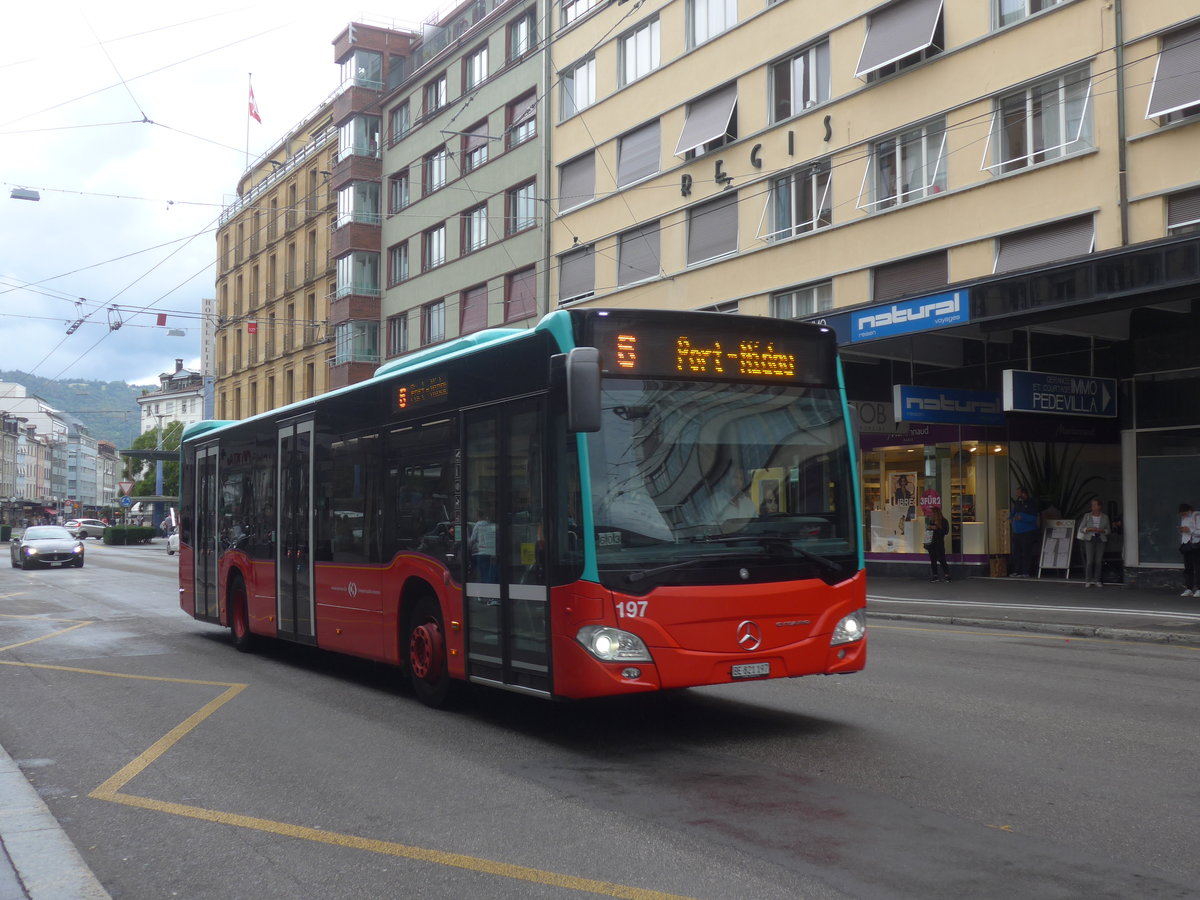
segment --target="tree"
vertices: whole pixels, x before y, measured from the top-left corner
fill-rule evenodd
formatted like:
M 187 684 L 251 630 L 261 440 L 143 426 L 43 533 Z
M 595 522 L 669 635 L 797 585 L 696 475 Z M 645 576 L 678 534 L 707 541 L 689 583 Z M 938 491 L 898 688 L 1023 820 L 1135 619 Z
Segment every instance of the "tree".
M 152 496 L 156 494 L 156 461 L 133 458 L 126 458 L 125 469 L 125 478 L 135 482 L 132 492 L 132 496 Z M 161 449 L 178 452 L 184 427 L 181 421 L 170 421 L 162 427 Z M 179 475 L 180 465 L 177 460 L 163 462 L 163 495 L 179 495 Z M 136 450 L 159 449 L 160 429 L 156 427 L 136 437 L 130 449 Z

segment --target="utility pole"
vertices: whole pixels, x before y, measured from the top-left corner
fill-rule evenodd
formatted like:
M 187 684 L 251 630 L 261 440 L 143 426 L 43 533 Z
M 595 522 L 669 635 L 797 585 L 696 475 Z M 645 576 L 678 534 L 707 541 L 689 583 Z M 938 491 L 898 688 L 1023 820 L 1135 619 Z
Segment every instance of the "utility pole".
M 159 458 L 156 462 L 155 495 L 159 497 L 163 496 L 163 461 Z M 156 531 L 160 528 L 163 515 L 163 505 L 161 501 L 156 501 L 153 505 L 152 524 Z M 164 414 L 155 414 L 158 422 L 158 431 L 156 443 L 156 450 L 162 451 L 164 438 L 163 431 L 163 424 Z

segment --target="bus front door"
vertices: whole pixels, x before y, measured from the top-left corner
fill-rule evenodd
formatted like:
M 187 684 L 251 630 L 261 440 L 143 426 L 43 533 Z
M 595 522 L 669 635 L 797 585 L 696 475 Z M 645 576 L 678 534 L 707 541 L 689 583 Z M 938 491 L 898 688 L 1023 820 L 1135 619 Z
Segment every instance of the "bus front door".
M 542 400 L 531 398 L 468 412 L 465 423 L 464 528 L 467 543 L 464 605 L 468 636 L 468 674 L 472 681 L 502 684 L 521 691 L 545 695 L 551 691 L 548 643 L 548 595 L 543 554 L 545 412 Z
M 278 433 L 278 518 L 276 534 L 277 634 L 281 637 L 310 643 L 314 635 L 313 558 L 313 500 L 312 491 L 313 451 L 313 421 L 305 421 L 281 426 Z
M 219 552 L 218 471 L 219 448 L 214 444 L 197 450 L 194 485 L 195 495 L 194 499 L 195 519 L 193 536 L 194 568 L 195 616 L 214 622 L 219 622 L 218 579 Z

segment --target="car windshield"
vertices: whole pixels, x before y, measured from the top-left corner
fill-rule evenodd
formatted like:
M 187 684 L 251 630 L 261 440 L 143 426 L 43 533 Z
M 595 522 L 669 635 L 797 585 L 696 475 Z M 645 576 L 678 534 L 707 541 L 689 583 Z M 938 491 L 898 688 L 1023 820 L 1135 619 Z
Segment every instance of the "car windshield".
M 55 526 L 38 526 L 29 528 L 25 531 L 23 541 L 42 540 L 74 540 L 73 536 L 65 527 Z
M 646 591 L 660 584 L 732 583 L 817 577 L 832 583 L 852 575 L 858 563 L 851 467 L 841 403 L 837 390 L 784 385 L 695 383 L 611 379 L 604 382 L 602 429 L 588 439 L 597 562 L 602 582 L 620 591 Z

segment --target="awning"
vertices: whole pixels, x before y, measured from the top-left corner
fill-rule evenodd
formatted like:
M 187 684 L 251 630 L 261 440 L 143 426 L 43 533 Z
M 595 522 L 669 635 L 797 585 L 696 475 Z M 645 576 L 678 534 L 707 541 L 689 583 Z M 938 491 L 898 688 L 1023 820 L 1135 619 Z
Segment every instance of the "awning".
M 674 154 L 680 156 L 722 136 L 727 133 L 737 100 L 737 85 L 734 83 L 694 101 L 689 107 L 685 123 Z
M 1146 117 L 1153 118 L 1169 114 L 1200 103 L 1200 25 L 1165 36 L 1157 64 Z
M 1089 215 L 1004 236 L 998 239 L 995 272 L 1002 273 L 1044 265 L 1089 254 L 1093 251 L 1094 239 L 1093 216 Z
M 868 30 L 857 67 L 856 77 L 862 78 L 870 73 L 929 47 L 933 42 L 943 7 L 943 0 L 900 0 L 869 16 Z

